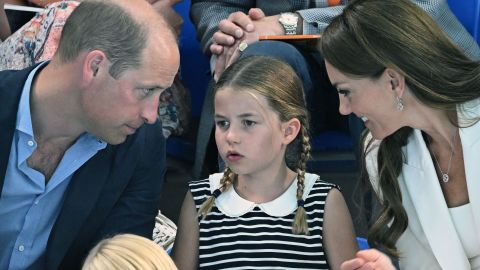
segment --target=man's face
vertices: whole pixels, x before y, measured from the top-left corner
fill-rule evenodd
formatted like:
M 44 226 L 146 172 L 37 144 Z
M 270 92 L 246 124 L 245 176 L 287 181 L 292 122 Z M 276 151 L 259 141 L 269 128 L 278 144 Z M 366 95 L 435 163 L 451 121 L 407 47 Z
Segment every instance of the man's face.
M 95 89 L 83 95 L 82 99 L 84 111 L 86 116 L 85 121 L 87 131 L 110 144 L 119 144 L 124 142 L 127 136 L 132 134 L 145 123 L 152 124 L 156 122 L 159 102 L 159 95 L 172 84 L 179 67 L 179 54 L 175 43 L 169 44 L 164 40 L 150 40 L 142 55 L 143 60 L 139 69 L 130 69 L 122 73 L 119 78 L 115 79 L 106 72 L 103 73 L 103 78 L 99 78 L 100 82 L 94 85 Z

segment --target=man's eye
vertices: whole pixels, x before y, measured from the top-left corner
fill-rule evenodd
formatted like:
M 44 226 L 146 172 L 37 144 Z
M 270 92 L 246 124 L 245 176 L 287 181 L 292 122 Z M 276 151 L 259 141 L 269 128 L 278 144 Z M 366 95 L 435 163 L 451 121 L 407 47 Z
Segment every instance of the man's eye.
M 144 88 L 140 89 L 140 90 L 143 96 L 148 96 L 153 93 L 156 89 L 157 88 Z

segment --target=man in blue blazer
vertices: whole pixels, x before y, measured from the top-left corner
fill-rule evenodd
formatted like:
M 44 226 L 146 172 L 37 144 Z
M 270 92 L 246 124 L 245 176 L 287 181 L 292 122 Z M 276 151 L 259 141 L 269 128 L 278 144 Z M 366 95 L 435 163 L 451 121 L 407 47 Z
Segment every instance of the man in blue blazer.
M 93 0 L 82 2 L 65 23 L 58 50 L 51 62 L 44 62 L 25 70 L 0 72 L 0 176 L 0 269 L 78 269 L 89 250 L 101 239 L 119 233 L 131 233 L 151 238 L 165 170 L 165 143 L 157 114 L 160 93 L 171 85 L 179 65 L 179 54 L 173 32 L 145 0 L 122 0 L 108 1 Z

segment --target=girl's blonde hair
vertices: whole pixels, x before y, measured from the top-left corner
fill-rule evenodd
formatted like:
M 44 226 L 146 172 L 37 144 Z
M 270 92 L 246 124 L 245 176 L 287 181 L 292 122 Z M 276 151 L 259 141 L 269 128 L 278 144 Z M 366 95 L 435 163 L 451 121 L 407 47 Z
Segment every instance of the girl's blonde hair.
M 293 69 L 287 64 L 280 60 L 271 57 L 259 56 L 252 56 L 241 59 L 231 66 L 224 72 L 215 86 L 214 90 L 214 94 L 224 88 L 228 87 L 237 91 L 248 91 L 265 97 L 271 109 L 277 113 L 281 122 L 286 122 L 297 117 L 301 124 L 301 129 L 295 140 L 287 146 L 285 157 L 286 164 L 291 169 L 297 172 L 297 208 L 294 221 L 292 225 L 292 231 L 296 234 L 309 234 L 306 212 L 304 208 L 304 202 L 303 198 L 306 164 L 310 156 L 309 129 L 309 122 L 302 82 L 300 80 Z M 220 187 L 214 191 L 212 195 L 202 204 L 197 214 L 203 218 L 211 211 L 217 197 L 223 192 L 232 186 L 237 179 L 237 175 L 227 167 L 220 181 Z
M 166 252 L 151 240 L 143 237 L 131 234 L 121 234 L 101 241 L 91 250 L 81 270 L 150 270 L 160 269 L 167 270 L 177 270 L 177 268 Z

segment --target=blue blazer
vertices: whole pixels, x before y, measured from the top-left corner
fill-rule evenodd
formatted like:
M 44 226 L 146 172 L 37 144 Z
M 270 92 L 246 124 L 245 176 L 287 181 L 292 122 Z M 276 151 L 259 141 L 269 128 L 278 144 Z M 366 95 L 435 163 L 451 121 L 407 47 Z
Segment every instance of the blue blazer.
M 153 230 L 155 217 L 159 207 L 160 195 L 165 173 L 165 140 L 162 134 L 161 125 L 159 121 L 153 125 L 146 125 L 141 128 L 133 135 L 129 136 L 123 144 L 117 145 L 109 145 L 94 156 L 75 172 L 66 191 L 64 202 L 62 208 L 49 237 L 45 254 L 42 258 L 46 269 L 76 269 L 80 268 L 87 253 L 100 239 L 119 233 L 131 233 L 151 238 Z M 11 145 L 15 129 L 16 117 L 20 98 L 24 83 L 29 73 L 34 67 L 19 71 L 0 71 L 0 176 L 0 197 L 2 192 Z

